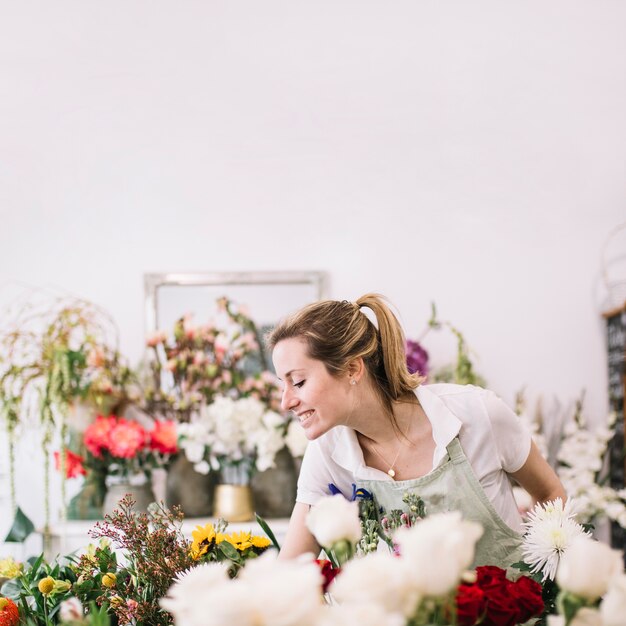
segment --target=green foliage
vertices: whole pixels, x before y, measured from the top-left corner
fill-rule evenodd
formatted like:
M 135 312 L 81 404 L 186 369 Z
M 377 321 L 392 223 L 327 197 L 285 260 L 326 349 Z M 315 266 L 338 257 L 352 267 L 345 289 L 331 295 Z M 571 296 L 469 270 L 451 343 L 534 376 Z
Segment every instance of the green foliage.
M 12 526 L 4 540 L 6 542 L 23 542 L 32 533 L 35 528 L 33 523 L 18 506 L 17 508 Z
M 456 362 L 452 365 L 441 368 L 433 376 L 434 381 L 439 382 L 452 382 L 458 384 L 472 384 L 482 386 L 486 384 L 484 378 L 477 373 L 470 358 L 470 352 L 463 334 L 454 326 L 449 321 L 440 321 L 437 316 L 437 311 L 434 301 L 431 305 L 431 316 L 428 322 L 428 329 L 440 329 L 445 326 L 451 331 L 456 338 L 457 342 L 457 355 Z
M 48 626 L 57 623 L 60 604 L 71 595 L 71 586 L 76 581 L 76 577 L 69 563 L 56 562 L 52 564 L 46 563 L 43 554 L 27 560 L 27 566 L 18 577 L 5 583 L 2 588 L 3 595 L 15 601 L 18 606 L 22 621 L 38 626 Z M 54 588 L 50 594 L 43 594 L 38 587 L 39 582 L 46 577 L 52 577 L 55 582 Z

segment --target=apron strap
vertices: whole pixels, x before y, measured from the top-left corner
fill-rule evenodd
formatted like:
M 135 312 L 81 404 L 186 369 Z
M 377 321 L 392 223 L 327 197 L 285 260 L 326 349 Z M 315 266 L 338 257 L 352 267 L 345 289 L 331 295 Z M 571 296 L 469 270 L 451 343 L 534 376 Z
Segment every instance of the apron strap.
M 451 461 L 455 464 L 458 464 L 466 460 L 466 458 L 461 446 L 458 436 L 450 442 L 446 448 Z

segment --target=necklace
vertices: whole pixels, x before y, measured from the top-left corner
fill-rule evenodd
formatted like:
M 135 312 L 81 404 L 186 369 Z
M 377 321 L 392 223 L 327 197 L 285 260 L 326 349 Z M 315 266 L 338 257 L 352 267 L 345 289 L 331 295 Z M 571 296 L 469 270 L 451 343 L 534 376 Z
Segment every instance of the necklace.
M 400 442 L 396 455 L 392 463 L 390 465 L 380 453 L 374 445 L 375 444 L 370 444 L 372 449 L 389 468 L 386 473 L 392 478 L 394 478 L 396 474 L 394 467 L 396 463 L 402 448 L 402 442 Z

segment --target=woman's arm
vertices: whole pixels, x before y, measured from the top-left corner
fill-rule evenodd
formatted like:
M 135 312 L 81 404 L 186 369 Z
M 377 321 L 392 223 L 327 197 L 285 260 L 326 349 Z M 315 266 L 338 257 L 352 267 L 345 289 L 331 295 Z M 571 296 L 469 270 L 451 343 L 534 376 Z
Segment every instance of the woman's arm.
M 543 457 L 534 442 L 531 442 L 531 447 L 529 455 L 523 466 L 515 472 L 510 474 L 531 496 L 535 502 L 543 503 L 556 498 L 561 498 L 564 503 L 567 497 L 565 490 L 558 477 L 552 468 Z
M 307 515 L 310 509 L 310 505 L 298 502 L 296 502 L 291 516 L 289 525 L 286 536 L 279 554 L 279 558 L 294 558 L 306 552 L 312 552 L 317 556 L 321 550 L 315 539 L 306 526 L 305 521 Z

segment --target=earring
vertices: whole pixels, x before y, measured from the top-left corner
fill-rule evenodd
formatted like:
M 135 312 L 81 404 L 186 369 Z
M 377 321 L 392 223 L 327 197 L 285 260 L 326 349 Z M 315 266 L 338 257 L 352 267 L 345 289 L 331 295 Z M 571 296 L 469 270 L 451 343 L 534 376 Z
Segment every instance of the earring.
M 355 379 L 351 378 L 350 383 L 352 385 L 356 385 L 357 381 Z

